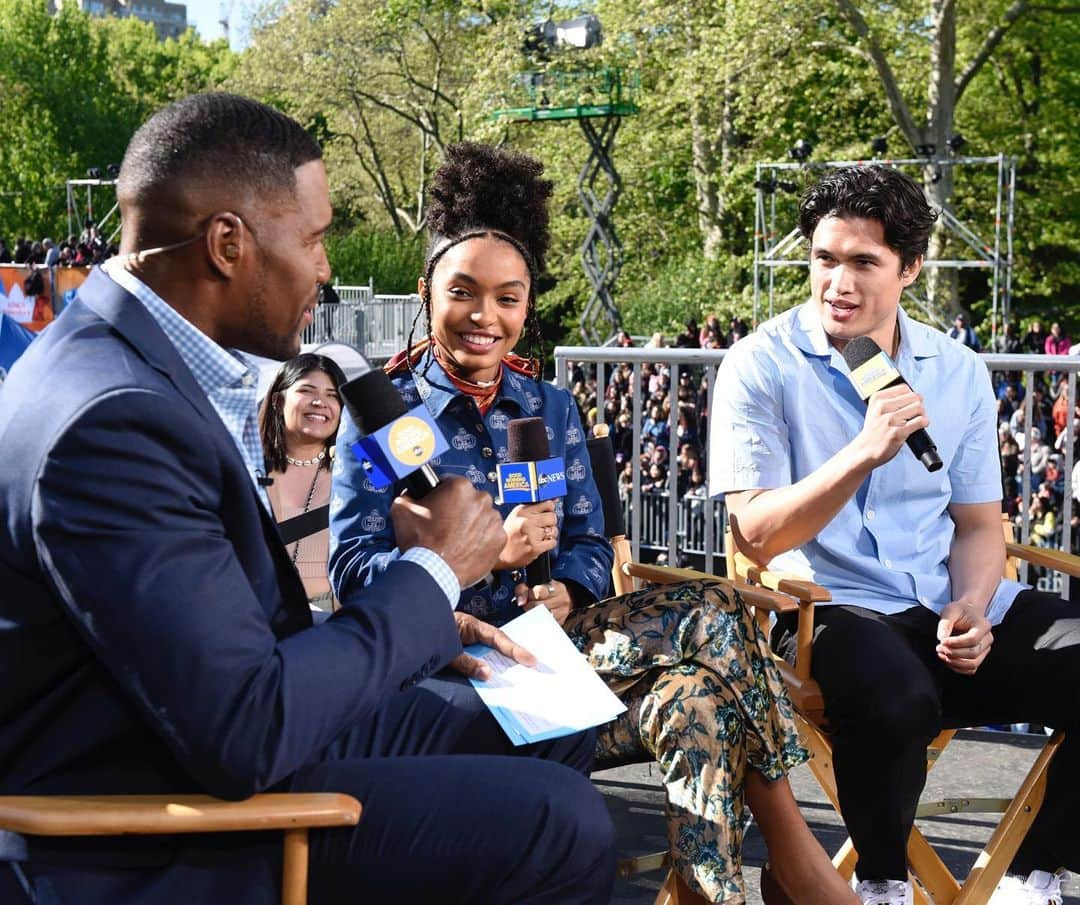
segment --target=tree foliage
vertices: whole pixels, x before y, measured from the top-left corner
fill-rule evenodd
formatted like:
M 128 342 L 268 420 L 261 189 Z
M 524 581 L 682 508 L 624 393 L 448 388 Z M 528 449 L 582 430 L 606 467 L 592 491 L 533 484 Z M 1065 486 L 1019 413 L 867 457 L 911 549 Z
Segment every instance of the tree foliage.
M 152 25 L 135 19 L 93 19 L 72 4 L 63 4 L 56 15 L 48 15 L 46 4 L 33 0 L 0 0 L 0 236 L 62 234 L 66 224 L 65 180 L 85 177 L 87 169 L 120 162 L 131 134 L 151 112 L 170 100 L 220 83 L 230 72 L 234 60 L 224 41 L 205 46 L 190 30 L 178 40 L 158 41 Z
M 554 183 L 550 288 L 539 299 L 548 340 L 572 338 L 589 290 L 579 258 L 587 226 L 575 183 L 589 150 L 576 122 L 520 124 L 492 116 L 496 110 L 520 104 L 523 71 L 578 72 L 613 65 L 640 77 L 639 113 L 622 121 L 614 151 L 624 188 L 613 218 L 625 251 L 615 298 L 626 324 L 637 333 L 676 329 L 689 316 L 754 313 L 755 166 L 761 161 L 783 161 L 799 137 L 815 146 L 812 160 L 869 158 L 871 137 L 886 136 L 891 157 L 912 156 L 917 144 L 943 144 L 961 132 L 974 156 L 1018 156 L 1013 287 L 1014 313 L 1063 319 L 1075 335 L 1080 324 L 1070 302 L 1080 289 L 1076 227 L 1080 195 L 1077 145 L 1080 66 L 1080 15 L 1055 1 L 857 0 L 563 0 L 270 0 L 254 22 L 252 46 L 236 58 L 222 44 L 202 46 L 193 34 L 162 44 L 138 21 L 92 21 L 69 6 L 50 18 L 36 0 L 0 0 L 0 230 L 53 231 L 63 214 L 63 179 L 118 159 L 131 132 L 150 110 L 180 94 L 219 84 L 265 99 L 297 117 L 324 144 L 337 220 L 330 253 L 339 275 L 359 283 L 376 274 L 381 290 L 412 288 L 425 218 L 425 190 L 447 144 L 465 138 L 509 143 L 542 158 Z M 922 169 L 929 193 L 985 238 L 995 234 L 996 173 L 992 167 L 936 171 Z M 564 19 L 583 11 L 599 14 L 606 34 L 601 48 L 526 53 L 523 32 L 549 15 Z M 938 317 L 954 304 L 985 320 L 992 306 L 988 273 L 973 268 L 934 288 Z M 782 232 L 793 227 L 797 194 L 817 173 L 810 165 L 791 174 L 794 189 L 769 196 Z M 792 268 L 772 274 L 779 308 L 806 297 L 805 269 Z M 935 252 L 959 256 L 963 248 L 942 238 Z

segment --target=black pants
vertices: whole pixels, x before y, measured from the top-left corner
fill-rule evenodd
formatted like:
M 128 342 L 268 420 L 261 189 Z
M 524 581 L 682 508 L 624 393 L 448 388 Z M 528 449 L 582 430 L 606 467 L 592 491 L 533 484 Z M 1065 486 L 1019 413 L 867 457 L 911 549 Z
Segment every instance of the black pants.
M 1076 817 L 1080 812 L 1080 602 L 1071 603 L 1045 593 L 1027 591 L 1020 594 L 1001 623 L 993 629 L 993 647 L 974 677 L 957 675 L 938 660 L 935 652 L 938 615 L 921 606 L 888 617 L 856 606 L 818 606 L 815 616 L 813 675 L 823 690 L 834 749 L 834 764 L 842 815 L 859 857 L 857 871 L 861 879 L 900 879 L 907 876 L 905 850 L 926 776 L 925 747 L 941 729 L 1026 721 L 1066 729 L 1066 738 L 1049 771 L 1049 787 L 1040 812 L 1011 867 L 1013 871 L 1080 869 L 1080 834 Z M 794 617 L 784 616 L 775 629 L 776 648 L 790 661 L 795 653 Z

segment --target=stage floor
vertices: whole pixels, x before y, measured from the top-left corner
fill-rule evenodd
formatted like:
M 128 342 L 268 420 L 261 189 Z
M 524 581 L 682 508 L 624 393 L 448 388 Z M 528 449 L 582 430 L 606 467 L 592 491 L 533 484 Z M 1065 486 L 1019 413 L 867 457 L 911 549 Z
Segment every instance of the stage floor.
M 962 795 L 984 798 L 1010 796 L 1030 765 L 1041 743 L 1039 737 L 984 731 L 960 732 L 929 776 L 925 799 L 929 800 Z M 634 765 L 594 774 L 593 780 L 605 796 L 617 828 L 621 854 L 651 853 L 667 848 L 663 816 L 664 800 L 656 766 Z M 966 814 L 918 821 L 921 828 L 955 874 L 963 876 L 992 832 L 998 815 Z M 847 836 L 806 766 L 794 770 L 790 780 L 807 822 L 828 852 L 834 853 Z M 663 873 L 653 872 L 617 882 L 612 905 L 652 905 Z M 760 903 L 759 874 L 767 851 L 756 826 L 751 825 L 746 840 L 744 873 L 749 903 Z M 1080 876 L 1074 875 L 1065 882 L 1065 902 L 1080 905 Z

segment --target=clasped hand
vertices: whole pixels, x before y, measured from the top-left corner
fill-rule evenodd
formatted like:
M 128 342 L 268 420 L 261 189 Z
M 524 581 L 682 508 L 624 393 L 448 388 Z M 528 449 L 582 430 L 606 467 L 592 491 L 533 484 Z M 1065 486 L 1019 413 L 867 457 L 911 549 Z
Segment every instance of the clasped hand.
M 961 675 L 973 675 L 989 654 L 993 639 L 990 623 L 981 609 L 964 601 L 952 601 L 943 608 L 937 631 L 938 643 L 936 650 L 938 657 L 948 668 Z
M 519 606 L 526 611 L 540 605 L 546 606 L 559 624 L 563 625 L 573 606 L 571 595 L 566 585 L 560 581 L 554 580 L 547 584 L 536 585 L 531 587 L 524 583 L 519 584 L 514 588 L 515 597 Z

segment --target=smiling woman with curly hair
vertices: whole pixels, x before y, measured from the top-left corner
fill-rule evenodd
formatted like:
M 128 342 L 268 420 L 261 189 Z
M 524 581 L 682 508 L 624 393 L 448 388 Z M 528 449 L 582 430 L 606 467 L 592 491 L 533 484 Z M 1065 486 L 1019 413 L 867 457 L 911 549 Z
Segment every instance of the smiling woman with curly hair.
M 653 756 L 661 766 L 667 794 L 669 838 L 680 902 L 745 902 L 741 858 L 745 802 L 756 815 L 776 865 L 776 878 L 796 902 L 835 905 L 857 902 L 801 818 L 784 774 L 808 756 L 798 743 L 788 699 L 753 618 L 740 598 L 714 583 L 693 582 L 606 599 L 613 557 L 576 405 L 570 393 L 541 381 L 535 292 L 549 244 L 547 202 L 553 188 L 538 161 L 503 149 L 468 143 L 452 147 L 432 186 L 429 213 L 431 240 L 419 288 L 424 334 L 386 366 L 407 405 L 426 404 L 451 446 L 434 464 L 442 475 L 460 474 L 498 498 L 496 463 L 508 458 L 508 422 L 521 417 L 542 417 L 552 455 L 566 462 L 566 499 L 516 506 L 499 503 L 506 540 L 490 582 L 463 590 L 457 608 L 499 625 L 532 606 L 546 606 L 628 709 L 619 719 L 599 729 L 597 755 L 608 760 Z M 330 571 L 336 588 L 376 579 L 398 556 L 389 513 L 393 492 L 374 488 L 357 462 L 344 455 L 335 468 Z M 529 586 L 522 569 L 541 555 L 551 557 L 551 581 Z M 343 445 L 357 435 L 346 416 L 342 430 Z M 782 892 L 769 886 L 767 902 L 785 902 Z M 529 344 L 525 358 L 512 351 L 524 336 Z

